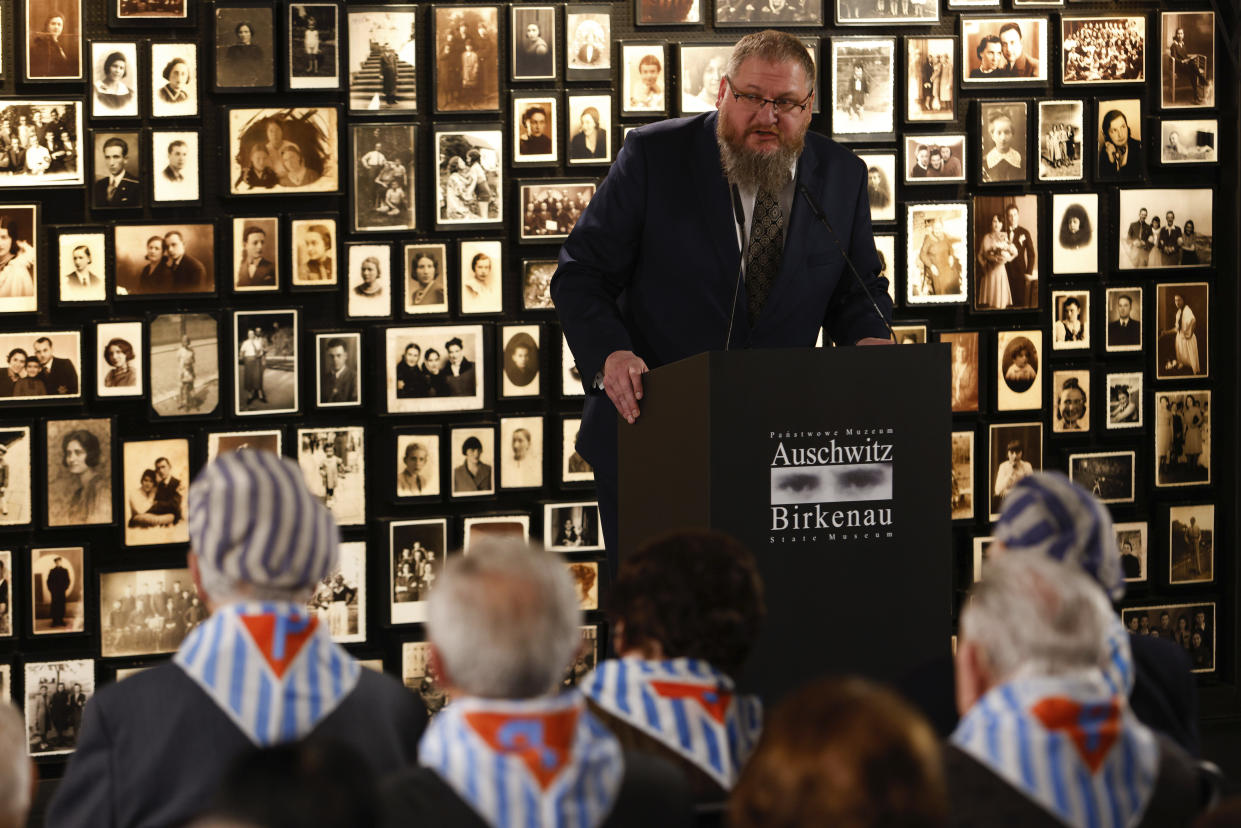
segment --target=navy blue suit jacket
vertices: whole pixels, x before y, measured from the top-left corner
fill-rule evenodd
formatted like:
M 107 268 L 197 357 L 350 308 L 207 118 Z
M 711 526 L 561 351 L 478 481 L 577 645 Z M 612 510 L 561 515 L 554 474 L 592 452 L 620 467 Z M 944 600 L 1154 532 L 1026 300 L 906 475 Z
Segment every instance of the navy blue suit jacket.
M 589 387 L 611 352 L 631 349 L 652 369 L 699 353 L 724 348 L 741 255 L 729 187 L 723 174 L 715 135 L 717 112 L 692 117 L 665 121 L 630 132 L 610 171 L 563 246 L 551 288 L 555 307 L 588 392 L 577 446 L 599 474 L 615 475 L 616 412 L 606 395 Z M 780 272 L 753 330 L 748 323 L 744 284 L 738 294 L 730 347 L 762 348 L 813 347 L 822 326 L 833 342 L 850 345 L 867 336 L 888 338 L 888 332 L 845 265 L 839 250 L 798 192 L 786 223 L 785 246 Z M 866 185 L 867 168 L 852 152 L 820 135 L 808 132 L 796 176 L 818 200 L 885 315 L 891 317 L 891 304 L 874 245 Z

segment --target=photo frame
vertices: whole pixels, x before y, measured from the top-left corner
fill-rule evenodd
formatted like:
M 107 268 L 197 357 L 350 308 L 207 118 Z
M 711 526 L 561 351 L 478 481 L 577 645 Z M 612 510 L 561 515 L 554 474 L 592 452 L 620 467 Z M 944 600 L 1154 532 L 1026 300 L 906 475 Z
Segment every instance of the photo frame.
M 840 136 L 848 141 L 883 140 L 894 134 L 896 105 L 895 88 L 896 37 L 839 36 L 831 38 L 830 87 L 832 91 L 831 106 L 832 137 Z
M 1095 138 L 1098 149 L 1095 171 L 1096 178 L 1103 181 L 1140 179 L 1145 177 L 1146 167 L 1144 143 L 1144 110 L 1142 98 L 1116 100 L 1099 100 L 1096 105 L 1097 123 Z
M 68 660 L 39 662 L 29 661 L 24 664 L 23 704 L 27 734 L 29 738 L 27 753 L 33 758 L 66 755 L 74 751 L 79 735 L 72 716 L 50 716 L 53 698 L 60 694 L 61 702 L 56 706 L 62 710 L 85 705 L 95 693 L 95 662 L 91 659 Z M 122 4 L 128 0 L 115 0 Z
M 526 514 L 505 514 L 503 515 L 468 516 L 463 519 L 463 548 L 467 553 L 474 545 L 489 542 L 509 540 L 527 544 L 530 539 L 530 516 Z
M 200 188 L 201 156 L 198 130 L 164 132 L 155 130 L 151 134 L 151 177 L 152 185 L 151 204 L 197 204 L 201 201 Z
M 1185 650 L 1189 657 L 1192 673 L 1211 673 L 1216 671 L 1216 604 L 1212 602 L 1196 603 L 1169 604 L 1123 608 L 1121 612 L 1122 623 L 1131 634 L 1146 636 L 1159 629 L 1164 615 L 1169 615 L 1169 625 L 1173 630 L 1172 639 Z M 1188 627 L 1188 633 L 1183 632 Z
M 519 238 L 520 242 L 556 242 L 566 240 L 585 207 L 594 196 L 598 185 L 593 179 L 543 179 L 518 181 L 518 193 L 523 215 Z M 532 301 L 543 301 L 532 297 Z
M 962 58 L 962 87 L 1041 85 L 1049 82 L 1048 63 L 1050 53 L 1048 49 L 1048 35 L 1049 19 L 1045 17 L 1024 17 L 1017 15 L 982 17 L 962 15 L 960 19 Z
M 141 322 L 133 321 L 101 322 L 95 324 L 96 359 L 94 372 L 96 380 L 95 394 L 97 398 L 122 397 L 141 397 L 145 386 L 146 367 L 143 326 Z
M 980 195 L 974 197 L 974 219 L 975 263 L 978 267 L 977 287 L 974 303 L 974 310 L 1010 310 L 1038 308 L 1040 296 L 1038 258 L 1040 231 L 1039 194 L 1021 195 Z
M 405 245 L 403 250 L 404 268 L 403 312 L 407 315 L 446 314 L 449 309 L 446 288 L 447 262 L 447 246 L 442 242 L 421 244 Z
M 573 553 L 602 550 L 604 541 L 599 516 L 599 510 L 597 501 L 573 501 L 567 502 L 545 503 L 543 519 L 544 535 L 543 540 L 544 546 L 548 551 Z
M 459 240 L 458 245 L 459 278 L 460 292 L 458 307 L 462 315 L 490 314 L 503 313 L 503 242 L 499 240 Z
M 969 225 L 969 206 L 967 202 L 907 203 L 906 304 L 965 303 L 968 299 L 971 256 L 967 252 Z
M 433 6 L 434 38 L 436 59 L 434 75 L 434 108 L 437 113 L 487 112 L 500 113 L 499 83 L 500 68 L 500 7 L 491 5 L 443 5 Z
M 430 653 L 430 644 L 422 641 L 406 641 L 401 644 L 401 676 L 402 682 L 408 690 L 417 694 L 430 715 L 440 711 L 450 700 L 444 689 L 439 686 L 438 679 Z
M 894 306 L 896 305 L 896 292 L 895 281 L 899 262 L 896 249 L 896 234 L 892 233 L 874 233 L 876 253 L 880 263 L 879 277 L 886 279 L 888 284 L 887 293 Z
M 6 403 L 40 403 L 55 400 L 69 401 L 79 399 L 82 395 L 80 379 L 82 364 L 81 332 L 75 330 L 0 333 L 0 353 L 5 355 L 10 371 L 15 369 L 15 360 L 20 354 L 25 375 L 10 384 L 9 373 L 0 372 L 0 407 Z
M 1092 328 L 1090 308 L 1090 292 L 1086 290 L 1053 290 L 1051 296 L 1051 301 L 1053 314 L 1052 333 L 1052 350 L 1090 350 Z
M 1090 396 L 1090 372 L 1086 370 L 1055 370 L 1052 375 L 1053 410 L 1052 429 L 1053 434 L 1082 434 L 1090 431 L 1092 407 Z M 1112 409 L 1109 404 L 1109 416 Z
M 1162 488 L 1210 485 L 1212 481 L 1212 394 L 1210 390 L 1175 391 L 1161 390 L 1155 396 L 1154 410 L 1155 486 Z
M 229 194 L 235 196 L 280 195 L 294 193 L 335 193 L 339 191 L 338 108 L 330 106 L 318 107 L 260 108 L 230 108 L 225 110 L 227 130 Z
M 1215 13 L 1208 11 L 1187 11 L 1183 12 L 1160 12 L 1160 71 L 1161 103 L 1162 109 L 1193 108 L 1209 108 L 1215 106 Z
M 42 242 L 40 231 L 40 203 L 0 205 L 0 255 L 6 259 L 0 274 L 6 296 L 0 297 L 0 314 L 37 312 L 39 306 L 40 284 L 46 281 L 46 277 L 40 279 L 39 252 Z M 88 278 L 87 288 L 95 288 L 91 295 L 101 292 L 103 283 L 96 284 Z
M 438 429 L 397 433 L 395 441 L 395 489 L 397 498 L 437 498 L 442 494 L 444 487 L 441 481 L 441 468 L 440 433 Z
M 185 638 L 208 617 L 208 611 L 196 594 L 190 570 L 180 569 L 113 570 L 99 572 L 98 628 L 100 632 L 100 655 L 104 658 L 147 656 L 176 652 Z
M 299 412 L 299 311 L 295 309 L 274 310 L 234 311 L 232 319 L 233 406 L 235 416 L 250 416 Z
M 87 135 L 83 127 L 82 101 L 35 98 L 0 98 L 0 120 L 7 120 L 12 126 L 14 136 L 18 135 L 23 125 L 36 130 L 46 125 L 56 138 L 49 150 L 46 145 L 29 148 L 20 170 L 10 161 L 8 169 L 0 168 L 0 188 L 31 188 L 80 186 L 85 183 L 85 158 L 82 141 Z M 34 155 L 28 155 L 31 149 L 35 150 Z
M 452 470 L 451 479 L 451 495 L 455 498 L 494 496 L 496 490 L 495 469 L 495 449 L 496 431 L 494 425 L 473 427 L 453 427 L 449 434 L 449 465 Z
M 1217 119 L 1183 120 L 1161 119 L 1160 124 L 1161 140 L 1160 163 L 1164 165 L 1205 164 L 1218 162 L 1218 145 L 1219 125 Z
M 1086 17 L 1061 16 L 1061 79 L 1064 86 L 1135 83 L 1145 83 L 1146 46 L 1146 15 L 1110 15 Z
M 437 159 L 435 184 L 437 196 L 436 229 L 476 226 L 502 226 L 504 201 L 502 197 L 504 179 L 503 132 L 499 129 L 480 129 L 474 126 L 444 127 L 437 125 L 434 134 Z
M 149 349 L 148 359 L 150 383 L 149 402 L 153 414 L 164 417 L 208 416 L 216 413 L 219 407 L 221 380 L 219 353 L 219 322 L 211 313 L 171 313 L 151 316 L 148 328 Z
M 67 635 L 85 632 L 88 589 L 86 562 L 86 549 L 83 545 L 62 547 L 32 547 L 29 552 L 29 564 L 30 589 L 27 595 L 31 634 L 35 636 Z
M 327 333 L 315 333 L 316 375 L 316 406 L 320 408 L 354 407 L 361 404 L 361 334 L 352 330 Z
M 560 417 L 561 428 L 560 479 L 561 486 L 572 486 L 576 484 L 593 484 L 595 479 L 593 468 L 577 450 L 577 441 L 581 425 L 581 417 Z
M 85 76 L 82 44 L 84 39 L 82 0 L 27 0 L 18 7 L 24 12 L 25 45 L 20 52 L 24 57 L 22 63 L 24 81 L 28 83 L 59 83 L 84 80 Z M 16 45 L 11 38 L 8 43 Z
M 93 182 L 90 192 L 90 205 L 93 211 L 128 210 L 139 210 L 146 203 L 146 189 L 144 182 L 151 170 L 141 170 L 143 134 L 137 130 L 93 130 L 91 134 L 93 149 Z
M 1140 372 L 1120 372 L 1106 374 L 1108 413 L 1106 425 L 1108 429 L 1139 429 L 1143 427 L 1144 374 Z
M 678 53 L 680 92 L 680 115 L 686 115 L 714 110 L 719 96 L 721 81 L 726 71 L 727 62 L 732 50 L 731 45 L 718 43 L 696 43 L 688 42 L 679 44 Z
M 868 172 L 867 190 L 872 223 L 896 222 L 896 208 L 895 187 L 898 180 L 896 174 L 896 154 L 892 152 L 860 152 L 856 155 L 866 164 Z
M 416 126 L 412 124 L 373 123 L 361 124 L 350 124 L 350 151 L 353 164 L 351 173 L 350 206 L 354 232 L 383 232 L 397 230 L 410 230 L 416 228 Z
M 499 453 L 500 489 L 535 489 L 543 487 L 544 431 L 544 420 L 542 416 L 513 416 L 501 418 L 499 426 Z
M 1213 260 L 1213 189 L 1121 189 L 1119 195 L 1119 236 L 1118 251 L 1119 269 L 1124 270 L 1152 268 L 1189 268 L 1209 265 Z
M 292 284 L 294 288 L 334 288 L 338 282 L 337 253 L 340 237 L 336 218 L 332 214 L 313 217 L 297 218 L 290 220 L 290 244 L 293 267 Z
M 1126 583 L 1147 581 L 1148 576 L 1148 524 L 1145 520 L 1134 522 L 1115 522 L 1113 526 L 1117 546 L 1121 554 L 1121 567 Z
M 602 165 L 611 163 L 614 153 L 612 123 L 613 95 L 599 93 L 577 94 L 571 92 L 567 95 L 565 148 L 568 166 Z
M 823 0 L 809 0 L 802 5 L 776 0 L 765 0 L 761 2 L 741 2 L 737 0 L 715 0 L 715 26 L 719 28 L 736 27 L 779 27 L 821 26 L 824 22 Z
M 1213 503 L 1169 506 L 1169 586 L 1175 585 L 1211 582 L 1215 580 L 1215 507 Z
M 204 465 L 210 463 L 219 455 L 227 452 L 243 450 L 267 451 L 281 456 L 283 445 L 283 429 L 277 428 L 240 431 L 209 431 L 206 435 L 206 453 Z
M 602 3 L 576 3 L 566 9 L 565 21 L 566 79 L 571 80 L 585 80 L 608 81 L 612 74 L 611 50 L 612 34 L 612 20 L 611 5 Z
M 905 50 L 906 108 L 905 119 L 907 123 L 953 122 L 957 116 L 957 37 L 937 37 L 905 36 Z
M 385 357 L 385 396 L 387 413 L 419 413 L 482 410 L 484 402 L 484 380 L 487 370 L 483 325 L 433 325 L 387 328 L 384 333 Z
M 341 87 L 340 52 L 342 41 L 340 29 L 340 8 L 335 2 L 289 2 L 286 8 L 285 22 L 286 42 L 286 63 L 285 84 L 287 90 L 335 90 Z
M 620 45 L 621 76 L 620 112 L 622 116 L 640 116 L 665 115 L 669 112 L 667 73 L 668 61 L 666 44 L 662 41 L 622 41 Z
M 500 332 L 500 376 L 497 396 L 502 399 L 509 398 L 542 397 L 542 362 L 541 358 L 542 326 L 538 324 L 501 325 Z
M 907 323 L 905 324 L 892 324 L 895 344 L 905 345 L 916 344 L 926 344 L 928 331 L 926 323 Z
M 983 578 L 984 569 L 991 558 L 991 548 L 995 541 L 995 536 L 984 536 L 982 537 L 974 537 L 972 545 L 973 552 L 972 577 L 974 583 L 980 582 Z
M 109 25 L 124 27 L 177 27 L 195 23 L 194 4 L 189 0 L 162 0 L 158 5 L 147 0 L 109 0 Z
M 1100 222 L 1099 197 L 1097 193 L 1053 193 L 1052 198 L 1052 259 L 1052 275 L 1087 274 L 1099 272 L 1099 233 L 1102 229 Z
M 33 517 L 34 492 L 32 481 L 32 431 L 29 425 L 11 423 L 0 427 L 0 464 L 5 467 L 6 484 L 0 494 L 0 527 L 16 527 L 31 524 Z M 7 576 L 11 593 L 13 583 L 12 564 L 10 559 Z M 9 635 L 13 634 L 11 625 Z
M 703 23 L 703 10 L 700 0 L 678 0 L 678 2 L 659 2 L 659 0 L 635 0 L 633 22 L 636 27 L 651 26 L 665 27 L 694 25 Z
M 517 82 L 547 80 L 556 80 L 558 76 L 559 20 L 559 7 L 552 5 L 522 5 L 509 7 L 511 39 L 510 69 L 510 81 Z
M 112 233 L 116 273 L 115 295 L 127 297 L 204 294 L 215 293 L 215 225 L 211 222 L 161 224 L 114 224 Z
M 574 561 L 565 563 L 565 567 L 572 578 L 577 596 L 579 609 L 583 611 L 591 611 L 599 609 L 599 565 L 597 561 Z
M 982 397 L 980 364 L 981 354 L 980 332 L 976 331 L 944 331 L 937 334 L 938 341 L 951 345 L 951 405 L 953 413 L 975 412 L 979 410 L 979 402 Z
M 243 293 L 277 292 L 280 288 L 281 259 L 280 230 L 280 218 L 276 216 L 261 217 L 234 217 L 232 221 L 232 236 L 233 260 L 237 263 L 234 272 L 232 288 L 234 292 Z
M 366 547 L 365 541 L 340 542 L 338 563 L 334 569 L 317 584 L 308 605 L 331 635 L 332 640 L 338 643 L 364 643 L 367 637 L 367 602 Z
M 139 88 L 141 73 L 138 54 L 138 41 L 107 41 L 97 40 L 90 43 L 90 59 L 91 117 L 93 121 L 114 118 L 139 118 L 141 113 Z
M 550 291 L 550 282 L 559 263 L 554 259 L 523 259 L 521 263 L 522 267 L 522 284 L 521 288 L 522 310 L 527 312 L 555 310 Z
M 989 520 L 998 520 L 1003 499 L 1019 480 L 1043 468 L 1043 426 L 1041 422 L 1023 422 L 1007 424 L 992 424 L 989 428 Z
M 275 7 L 271 3 L 223 0 L 214 6 L 214 45 L 215 55 L 214 92 L 274 92 L 276 84 L 277 48 Z
M 418 111 L 417 89 L 418 9 L 414 4 L 383 5 L 347 4 L 346 11 L 348 95 L 350 113 L 374 115 L 382 113 L 409 114 Z
M 124 491 L 126 498 L 124 513 L 125 522 L 124 541 L 126 546 L 143 546 L 185 543 L 189 541 L 187 489 L 192 476 L 189 439 L 184 438 L 162 439 L 125 441 L 122 446 Z
M 979 101 L 979 174 L 978 179 L 980 184 L 1007 184 L 1029 181 L 1030 171 L 1028 148 L 1028 102 L 1006 100 L 1002 101 Z
M 559 96 L 552 94 L 529 92 L 513 92 L 512 97 L 512 165 L 517 166 L 555 166 L 559 160 Z
M 364 428 L 360 426 L 333 426 L 321 428 L 299 428 L 296 435 L 297 460 L 308 489 L 332 514 L 337 524 L 342 527 L 365 525 L 366 519 L 365 458 Z
M 1000 330 L 996 332 L 997 342 L 996 382 L 998 411 L 1036 410 L 1042 407 L 1043 368 L 1042 335 L 1041 330 Z
M 951 520 L 956 521 L 972 520 L 975 516 L 974 499 L 974 463 L 975 435 L 973 430 L 953 431 L 951 435 L 951 503 L 950 508 Z
M 1143 347 L 1142 321 L 1143 317 L 1142 304 L 1143 287 L 1139 286 L 1108 288 L 1105 294 L 1107 320 L 1106 327 L 1106 350 L 1110 352 L 1117 351 L 1141 351 Z
M 1089 491 L 1103 503 L 1133 503 L 1135 494 L 1136 460 L 1135 451 L 1113 451 L 1070 454 L 1068 458 L 1069 479 Z
M 201 86 L 199 52 L 197 44 L 191 41 L 179 42 L 154 42 L 150 44 L 150 57 L 148 61 L 148 77 L 150 82 L 148 98 L 151 102 L 151 118 L 197 118 L 200 114 L 200 90 Z
M 940 20 L 938 3 L 932 2 L 912 2 L 895 8 L 881 0 L 835 0 L 835 21 L 840 26 L 926 26 L 938 24 Z
M 1156 321 L 1159 333 L 1156 343 L 1156 379 L 1160 380 L 1209 377 L 1209 285 L 1204 282 L 1193 283 L 1161 283 L 1156 285 Z
M 108 236 L 102 226 L 73 228 L 60 227 L 57 234 L 57 249 L 58 297 L 61 304 L 105 302 L 107 298 L 107 286 L 114 276 L 107 271 L 111 260 L 108 255 Z M 17 297 L 9 297 L 10 304 L 18 304 Z M 16 209 L 11 206 L 2 209 Z M 0 300 L 2 308 L 5 300 Z M 10 238 L 14 235 L 11 229 Z
M 579 398 L 585 396 L 585 385 L 568 342 L 567 338 L 562 329 L 561 334 L 561 396 L 567 398 Z
M 965 181 L 966 160 L 965 155 L 966 137 L 964 133 L 938 133 L 931 135 L 907 134 L 903 135 L 904 145 L 904 185 L 937 184 Z
M 447 540 L 447 518 L 433 518 L 418 520 L 390 521 L 389 526 L 389 615 L 392 625 L 422 623 L 427 620 L 427 599 L 435 582 L 442 573 L 448 554 L 458 554 L 449 548 Z
M 0 639 L 14 637 L 15 633 L 14 620 L 14 600 L 17 596 L 14 581 L 13 554 L 11 550 L 0 550 Z M 4 672 L 0 674 L 0 700 L 8 701 L 8 664 L 3 664 Z
M 1083 119 L 1084 103 L 1079 100 L 1039 100 L 1038 104 L 1038 131 L 1036 136 L 1038 159 L 1037 180 L 1053 182 L 1064 181 L 1081 181 L 1084 176 L 1084 134 Z
M 390 243 L 348 243 L 346 247 L 347 279 L 347 293 L 346 316 L 352 318 L 389 318 L 392 314 L 392 294 L 396 283 L 393 277 L 391 266 L 392 252 Z
M 55 420 L 48 420 L 46 426 L 46 458 L 45 523 L 48 527 L 104 525 L 113 523 L 113 471 L 116 464 L 113 443 L 113 419 L 104 417 Z

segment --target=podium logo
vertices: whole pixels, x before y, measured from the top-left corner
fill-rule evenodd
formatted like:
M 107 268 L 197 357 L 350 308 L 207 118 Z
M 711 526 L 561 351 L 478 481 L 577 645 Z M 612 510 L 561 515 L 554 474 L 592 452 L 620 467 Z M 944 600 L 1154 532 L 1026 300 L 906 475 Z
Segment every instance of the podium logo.
M 833 438 L 823 445 L 805 447 L 787 447 L 783 441 L 778 442 L 772 458 L 770 473 L 770 531 L 774 533 L 795 532 L 816 532 L 815 536 L 804 540 L 828 540 L 861 538 L 882 536 L 878 530 L 892 525 L 892 507 L 878 504 L 893 500 L 893 446 L 867 437 L 864 442 L 842 444 Z M 872 504 L 865 507 L 849 508 L 822 505 L 847 503 Z M 821 538 L 817 535 L 820 531 L 827 534 Z

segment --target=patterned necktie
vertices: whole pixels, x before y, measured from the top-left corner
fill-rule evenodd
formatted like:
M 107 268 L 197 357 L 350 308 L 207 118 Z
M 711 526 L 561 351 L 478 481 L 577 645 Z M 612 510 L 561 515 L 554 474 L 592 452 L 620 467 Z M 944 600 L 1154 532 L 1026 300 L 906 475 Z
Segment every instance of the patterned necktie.
M 760 189 L 756 194 L 746 264 L 746 274 L 749 323 L 754 325 L 767 299 L 780 268 L 782 258 L 784 219 L 779 203 L 770 192 Z

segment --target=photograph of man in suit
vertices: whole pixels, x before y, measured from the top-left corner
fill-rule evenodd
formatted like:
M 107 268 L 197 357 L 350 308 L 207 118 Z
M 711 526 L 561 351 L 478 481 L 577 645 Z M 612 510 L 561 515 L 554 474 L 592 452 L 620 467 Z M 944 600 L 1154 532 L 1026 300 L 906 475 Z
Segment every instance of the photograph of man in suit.
M 769 30 L 744 36 L 734 48 L 717 90 L 716 111 L 641 127 L 629 134 L 609 172 L 563 245 L 552 289 L 554 303 L 587 391 L 577 449 L 594 468 L 609 555 L 616 549 L 616 411 L 631 425 L 639 415 L 643 374 L 649 369 L 731 343 L 736 347 L 812 347 L 821 327 L 839 345 L 888 343 L 891 308 L 871 229 L 867 167 L 852 151 L 808 130 L 815 91 L 813 62 L 803 43 L 790 34 Z M 821 205 L 882 312 L 878 316 L 865 292 L 846 273 L 840 251 L 814 220 L 804 198 L 795 198 L 799 185 Z M 734 191 L 741 203 L 748 244 L 742 252 L 733 205 Z M 705 209 L 688 211 L 677 205 L 687 193 L 696 193 Z M 735 279 L 744 261 L 745 281 L 732 315 Z M 691 315 L 671 310 L 695 308 Z
M 1006 66 L 1002 71 L 1005 76 L 1021 78 L 1035 78 L 1039 76 L 1039 69 L 1038 60 L 1024 53 L 1024 46 L 1021 28 L 1018 23 L 1010 21 L 1001 26 L 999 34 Z
M 52 627 L 66 627 L 66 597 L 71 581 L 68 570 L 64 566 L 62 557 L 57 556 L 53 560 L 53 565 L 47 574 L 46 584 L 50 597 L 50 615 Z
M 1121 294 L 1116 301 L 1116 318 L 1108 323 L 1107 330 L 1107 347 L 1112 348 L 1119 346 L 1139 346 L 1141 342 L 1141 324 L 1139 320 L 1132 318 L 1132 298 L 1126 294 Z
M 275 264 L 265 257 L 266 231 L 255 225 L 248 225 L 243 229 L 242 256 L 238 268 L 236 287 L 245 288 L 274 286 L 276 283 Z
M 129 175 L 126 168 L 129 150 L 129 143 L 120 137 L 112 136 L 104 142 L 102 155 L 104 163 L 105 175 L 95 181 L 93 192 L 93 205 L 97 208 L 132 208 L 141 206 L 142 190 L 140 182 Z
M 336 403 L 357 402 L 357 377 L 356 368 L 350 364 L 347 346 L 344 340 L 335 336 L 327 342 L 325 358 L 323 362 L 323 371 L 320 381 L 320 394 L 322 403 Z
M 88 245 L 78 245 L 72 249 L 71 254 L 74 270 L 62 276 L 60 294 L 61 301 L 96 301 L 105 299 L 103 279 L 91 270 L 93 257 Z
M 172 290 L 176 292 L 198 292 L 211 289 L 203 262 L 188 254 L 182 232 L 173 230 L 165 234 L 164 243 L 166 250 L 166 265 Z
M 448 394 L 454 396 L 470 396 L 476 393 L 476 375 L 474 363 L 465 357 L 463 341 L 457 337 L 452 337 L 445 345 L 448 361 L 447 369 L 443 375 L 443 381 L 447 388 Z
M 1020 215 L 1019 208 L 1014 204 L 1007 207 L 1005 231 L 1011 244 L 1015 246 L 1018 252 L 1014 259 L 1006 264 L 1013 303 L 1013 307 L 1036 307 L 1038 302 L 1037 259 L 1036 245 L 1030 232 L 1019 225 Z
M 170 460 L 165 457 L 160 457 L 155 461 L 156 487 L 154 494 L 154 502 L 159 514 L 173 514 L 174 523 L 179 522 L 184 516 L 182 507 L 184 491 L 181 481 L 172 475 Z
M 40 337 L 35 341 L 34 348 L 35 355 L 41 367 L 39 377 L 43 382 L 49 395 L 76 395 L 79 391 L 77 368 L 68 360 L 63 358 L 55 358 L 53 354 L 53 342 L 47 337 Z
M 196 171 L 191 164 L 191 149 L 187 140 L 177 139 L 168 143 L 167 154 L 168 162 L 155 181 L 155 191 L 153 198 L 157 201 L 195 200 L 198 196 L 198 184 Z
M 1128 257 L 1133 268 L 1145 267 L 1149 264 L 1150 252 L 1154 246 L 1154 236 L 1151 224 L 1147 221 L 1148 213 L 1147 208 L 1140 208 L 1138 215 L 1138 220 L 1130 223 L 1127 228 L 1126 241 L 1129 250 Z

